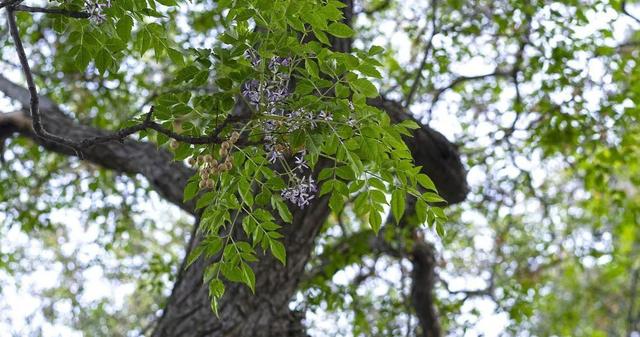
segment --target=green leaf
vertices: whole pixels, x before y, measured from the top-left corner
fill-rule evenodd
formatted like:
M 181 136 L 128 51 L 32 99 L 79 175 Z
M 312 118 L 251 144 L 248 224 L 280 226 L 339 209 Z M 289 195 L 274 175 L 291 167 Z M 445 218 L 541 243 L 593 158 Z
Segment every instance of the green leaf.
M 218 278 L 213 278 L 209 283 L 209 294 L 214 297 L 218 298 L 222 297 L 225 291 L 225 287 L 223 281 Z
M 269 243 L 270 248 L 272 253 L 274 257 L 280 261 L 283 265 L 286 265 L 286 251 L 284 245 L 280 242 L 276 240 L 270 240 Z
M 309 59 L 305 59 L 305 68 L 310 75 L 315 78 L 319 78 L 319 70 L 317 65 L 313 60 Z
M 314 34 L 319 41 L 326 45 L 330 46 L 331 44 L 326 34 L 322 31 L 314 28 L 313 30 Z
M 335 22 L 335 23 L 330 24 L 328 28 L 328 32 L 333 35 L 340 38 L 348 38 L 353 36 L 354 35 L 354 31 L 347 25 L 343 23 L 339 22 Z
M 417 180 L 420 185 L 426 189 L 432 190 L 437 192 L 436 186 L 435 185 L 433 181 L 425 174 L 418 174 L 417 176 Z
M 378 96 L 378 92 L 376 87 L 369 80 L 361 78 L 349 82 L 354 90 L 362 94 L 367 97 L 372 98 L 376 97 Z
M 177 50 L 172 48 L 167 48 L 167 51 L 168 55 L 174 64 L 179 65 L 183 65 L 184 63 L 184 61 L 183 54 Z
M 337 192 L 339 191 L 335 190 L 334 191 L 331 196 L 329 201 L 329 205 L 332 211 L 337 214 L 344 208 L 345 201 L 343 195 Z
M 398 189 L 393 191 L 391 201 L 391 210 L 394 217 L 397 223 L 399 223 L 405 211 L 406 194 L 404 190 Z
M 238 191 L 242 199 L 249 207 L 253 206 L 253 202 L 254 202 L 253 196 L 249 182 L 246 179 L 242 178 L 238 181 Z
M 197 201 L 196 205 L 196 209 L 199 209 L 209 205 L 213 201 L 214 197 L 214 194 L 211 192 L 207 192 Z
M 249 265 L 243 262 L 241 264 L 242 278 L 243 282 L 250 288 L 253 293 L 255 293 L 255 275 L 253 271 Z
M 427 219 L 427 204 L 422 200 L 417 198 L 415 208 L 416 216 L 418 223 L 421 224 L 425 223 Z
M 177 5 L 177 4 L 176 0 L 154 0 L 157 2 L 165 6 L 173 6 Z
M 369 214 L 369 223 L 371 227 L 376 234 L 378 233 L 380 229 L 382 224 L 382 220 L 381 216 L 379 212 L 375 210 L 371 210 Z
M 374 45 L 372 46 L 371 46 L 368 52 L 369 55 L 376 55 L 384 52 L 384 48 L 380 46 Z
M 446 202 L 444 199 L 437 194 L 432 192 L 427 192 L 422 195 L 422 198 L 428 202 L 436 202 L 434 203 Z
M 133 26 L 133 19 L 128 16 L 124 16 L 117 22 L 116 27 L 116 32 L 119 38 L 120 37 L 123 41 L 127 41 L 130 39 Z
M 272 199 L 272 205 L 275 204 L 275 206 L 279 214 L 283 221 L 290 223 L 292 222 L 292 215 L 286 204 L 285 204 L 283 200 L 278 197 L 273 196 Z

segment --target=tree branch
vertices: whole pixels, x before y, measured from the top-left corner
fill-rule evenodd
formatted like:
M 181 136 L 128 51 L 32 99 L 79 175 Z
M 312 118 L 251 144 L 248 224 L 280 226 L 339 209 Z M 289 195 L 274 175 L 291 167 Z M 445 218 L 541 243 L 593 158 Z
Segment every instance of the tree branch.
M 622 0 L 621 3 L 621 11 L 626 15 L 638 23 L 640 23 L 640 19 L 629 12 L 627 8 L 627 2 L 626 0 Z
M 19 11 L 35 13 L 44 13 L 48 14 L 61 15 L 73 18 L 84 19 L 91 17 L 91 14 L 86 12 L 80 12 L 63 9 L 57 8 L 50 8 L 34 7 L 22 5 L 14 6 L 14 11 Z
M 125 138 L 137 132 L 147 129 L 151 129 L 156 131 L 181 142 L 192 144 L 207 144 L 218 143 L 222 141 L 218 136 L 221 131 L 233 120 L 240 120 L 247 117 L 230 116 L 209 135 L 205 136 L 189 136 L 176 133 L 151 120 L 153 108 L 148 112 L 144 121 L 136 125 L 122 129 L 111 134 L 76 140 L 69 139 L 50 132 L 45 129 L 40 111 L 40 106 L 39 98 L 33 76 L 18 30 L 14 12 L 15 8 L 9 7 L 7 11 L 7 17 L 11 35 L 14 43 L 27 84 L 30 97 L 29 105 L 31 116 L 33 123 L 33 129 L 37 136 L 44 139 L 72 149 L 78 154 L 82 154 L 82 149 L 102 143 L 114 141 L 121 141 Z
M 457 77 L 451 81 L 448 85 L 437 90 L 434 95 L 432 100 L 431 105 L 427 113 L 428 116 L 432 116 L 431 115 L 435 106 L 445 92 L 446 92 L 465 82 L 470 81 L 484 79 L 491 77 L 508 77 L 513 75 L 512 71 L 497 70 L 487 74 L 472 76 L 461 76 Z
M 54 142 L 37 136 L 32 127 L 32 120 L 24 113 L 14 112 L 9 114 L 0 114 L 0 138 L 4 138 L 17 134 L 30 138 L 36 143 L 51 151 L 82 158 L 108 169 L 127 174 L 142 174 L 157 192 L 170 202 L 193 214 L 195 213 L 192 202 L 183 202 L 183 191 L 188 179 L 196 172 L 181 163 L 173 161 L 173 156 L 170 152 L 158 148 L 156 144 L 128 139 L 118 142 L 99 143 L 91 147 L 83 148 L 78 152 Z M 79 124 L 64 114 L 58 106 L 50 99 L 44 96 L 40 96 L 40 106 L 43 113 L 43 120 L 51 131 L 65 135 L 74 141 L 95 137 L 107 137 L 111 134 L 107 131 Z M 0 92 L 26 106 L 31 99 L 28 90 L 8 80 L 0 75 Z
M 419 87 L 420 81 L 422 77 L 422 72 L 425 66 L 433 44 L 433 39 L 438 32 L 436 24 L 437 18 L 437 0 L 431 0 L 431 6 L 433 11 L 431 21 L 431 33 L 426 45 L 422 60 L 418 68 L 416 73 L 416 77 L 413 82 L 405 102 L 404 107 L 408 108 L 412 102 L 414 96 L 416 92 Z

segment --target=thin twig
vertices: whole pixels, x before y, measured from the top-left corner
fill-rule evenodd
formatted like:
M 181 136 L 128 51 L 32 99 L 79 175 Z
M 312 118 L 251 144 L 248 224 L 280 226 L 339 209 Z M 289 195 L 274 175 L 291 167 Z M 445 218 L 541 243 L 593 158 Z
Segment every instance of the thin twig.
M 634 20 L 638 23 L 640 23 L 640 19 L 630 13 L 627 8 L 627 2 L 626 0 L 622 0 L 621 3 L 621 9 L 623 13 Z
M 147 129 L 151 129 L 183 143 L 196 144 L 210 144 L 222 142 L 224 140 L 218 136 L 229 123 L 246 119 L 246 117 L 228 116 L 219 126 L 214 129 L 210 135 L 206 136 L 189 136 L 180 134 L 165 128 L 156 122 L 152 121 L 153 107 L 151 107 L 143 122 L 120 130 L 110 135 L 94 137 L 80 141 L 80 146 L 85 147 L 92 146 L 101 143 L 113 141 L 120 141 L 129 136 L 137 132 L 142 131 Z
M 487 74 L 472 76 L 460 76 L 452 80 L 449 85 L 441 88 L 436 91 L 432 100 L 431 105 L 427 113 L 429 120 L 434 108 L 437 103 L 445 92 L 454 88 L 460 84 L 464 83 L 464 82 L 483 79 L 491 77 L 503 77 L 512 76 L 512 71 L 507 71 L 497 70 L 493 72 Z
M 404 107 L 408 108 L 411 103 L 416 92 L 419 87 L 420 82 L 422 77 L 422 72 L 426 64 L 429 55 L 433 45 L 433 40 L 438 31 L 436 24 L 437 18 L 437 0 L 431 0 L 431 6 L 433 11 L 431 21 L 431 33 L 424 51 L 423 57 L 417 70 L 416 75 L 411 88 L 407 96 Z

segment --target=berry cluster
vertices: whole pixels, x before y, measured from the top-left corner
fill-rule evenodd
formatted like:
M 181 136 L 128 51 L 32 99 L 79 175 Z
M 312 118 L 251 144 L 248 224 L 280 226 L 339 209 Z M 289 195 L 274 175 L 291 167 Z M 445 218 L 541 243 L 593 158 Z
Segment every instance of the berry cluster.
M 189 160 L 189 164 L 193 166 L 197 166 L 200 177 L 199 187 L 202 189 L 206 188 L 210 189 L 214 187 L 214 176 L 220 173 L 230 171 L 233 167 L 233 159 L 230 155 L 231 149 L 239 139 L 240 135 L 237 131 L 234 131 L 228 140 L 221 143 L 219 151 L 220 160 L 219 161 L 209 154 L 204 155 L 200 155 L 196 158 L 192 157 Z

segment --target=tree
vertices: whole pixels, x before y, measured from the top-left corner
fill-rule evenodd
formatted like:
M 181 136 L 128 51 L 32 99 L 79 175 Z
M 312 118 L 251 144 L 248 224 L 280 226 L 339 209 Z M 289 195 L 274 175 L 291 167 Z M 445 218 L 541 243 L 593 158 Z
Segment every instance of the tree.
M 100 227 L 99 247 L 120 260 L 142 258 L 144 267 L 123 263 L 111 277 L 139 285 L 126 310 L 114 314 L 106 301 L 86 310 L 78 299 L 79 292 L 63 283 L 42 296 L 53 299 L 49 317 L 65 317 L 55 306 L 55 299 L 71 299 L 71 326 L 90 335 L 145 334 L 155 336 L 306 336 L 305 313 L 349 314 L 348 328 L 353 335 L 461 335 L 488 311 L 473 310 L 479 299 L 488 299 L 503 316 L 507 333 L 538 335 L 630 335 L 639 329 L 640 312 L 635 303 L 638 285 L 637 174 L 637 53 L 634 29 L 639 22 L 626 2 L 521 3 L 517 1 L 460 1 L 242 0 L 210 2 L 150 1 L 55 1 L 41 5 L 5 0 L 0 5 L 6 17 L 0 90 L 8 99 L 6 113 L 0 114 L 0 134 L 7 157 L 0 175 L 3 220 L 42 242 L 63 265 L 65 278 L 77 282 L 76 269 L 89 268 L 58 243 L 70 232 L 50 215 L 61 208 L 78 208 L 88 226 Z M 170 230 L 148 222 L 149 214 L 135 209 L 155 193 L 195 217 L 193 223 L 176 222 Z M 29 250 L 0 251 L 0 266 L 9 273 L 20 273 Z M 388 281 L 381 267 L 393 268 L 402 279 Z M 456 146 L 431 126 L 438 125 L 456 137 Z M 460 280 L 471 280 L 482 287 L 459 288 Z M 480 61 L 481 71 L 462 65 Z M 336 281 L 341 272 L 348 278 L 347 285 Z

